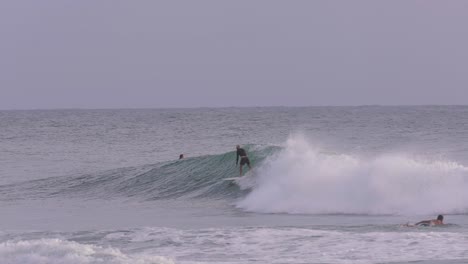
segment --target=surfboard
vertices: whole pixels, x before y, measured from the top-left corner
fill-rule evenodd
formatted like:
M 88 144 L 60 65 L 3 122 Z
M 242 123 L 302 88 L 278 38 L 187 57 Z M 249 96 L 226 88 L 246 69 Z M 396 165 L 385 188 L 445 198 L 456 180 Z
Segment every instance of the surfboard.
M 228 178 L 224 178 L 223 181 L 233 181 L 243 178 L 241 177 L 232 177 Z

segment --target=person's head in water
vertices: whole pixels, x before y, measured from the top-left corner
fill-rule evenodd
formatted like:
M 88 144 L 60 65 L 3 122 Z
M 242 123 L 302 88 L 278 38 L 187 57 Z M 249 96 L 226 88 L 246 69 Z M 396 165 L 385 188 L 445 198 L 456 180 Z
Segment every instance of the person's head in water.
M 444 218 L 443 215 L 438 215 L 437 218 L 437 220 L 442 221 L 443 221 Z
M 184 158 L 184 154 L 180 154 L 179 157 L 179 159 L 183 159 Z

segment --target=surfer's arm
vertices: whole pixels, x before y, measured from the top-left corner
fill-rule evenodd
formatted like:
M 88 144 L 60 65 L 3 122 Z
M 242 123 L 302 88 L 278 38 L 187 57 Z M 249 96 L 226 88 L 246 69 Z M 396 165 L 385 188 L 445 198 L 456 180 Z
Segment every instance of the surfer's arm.
M 240 153 L 239 155 L 239 150 L 237 150 L 236 157 L 236 166 L 238 163 L 239 157 Z

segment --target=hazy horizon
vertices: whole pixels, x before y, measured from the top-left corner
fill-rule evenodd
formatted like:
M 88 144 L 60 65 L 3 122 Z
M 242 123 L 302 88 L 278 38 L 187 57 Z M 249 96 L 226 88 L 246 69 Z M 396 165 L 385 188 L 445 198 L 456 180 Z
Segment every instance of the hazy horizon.
M 79 108 L 75 107 L 65 108 L 36 108 L 0 109 L 0 111 L 26 111 L 45 110 L 43 111 L 52 110 L 50 111 L 59 110 L 157 110 L 161 109 L 162 110 L 166 109 L 170 110 L 185 109 L 219 109 L 240 108 L 238 109 L 247 108 L 245 109 L 252 108 L 313 108 L 336 107 L 357 107 L 355 108 L 364 107 L 468 107 L 468 104 L 415 104 L 411 105 L 409 104 L 405 105 L 399 104 L 401 105 L 395 104 L 393 105 L 389 104 L 385 105 L 379 104 L 369 104 L 365 105 L 295 105 L 291 106 L 287 105 L 275 105 L 253 106 L 208 106 L 190 107 L 192 106 L 184 107 L 131 107 L 121 108 L 117 107 L 101 108 Z
M 0 92 L 0 109 L 98 109 L 259 107 L 282 106 L 289 107 L 322 106 L 403 105 L 468 105 L 468 7 L 467 1 L 352 1 L 254 1 L 221 2 L 217 1 L 178 2 L 114 1 L 47 1 L 4 1 L 0 3 Z

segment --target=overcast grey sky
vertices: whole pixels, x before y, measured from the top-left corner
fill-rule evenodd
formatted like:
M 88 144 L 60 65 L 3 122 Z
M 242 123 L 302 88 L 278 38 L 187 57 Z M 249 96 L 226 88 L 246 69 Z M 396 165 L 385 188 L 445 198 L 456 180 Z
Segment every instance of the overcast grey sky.
M 29 0 L 1 0 L 0 8 L 0 109 L 63 108 L 105 108 L 259 106 L 281 105 L 288 106 L 388 104 L 468 104 L 468 1 L 262 1 L 161 1 Z

